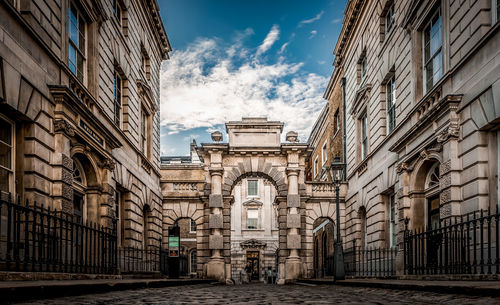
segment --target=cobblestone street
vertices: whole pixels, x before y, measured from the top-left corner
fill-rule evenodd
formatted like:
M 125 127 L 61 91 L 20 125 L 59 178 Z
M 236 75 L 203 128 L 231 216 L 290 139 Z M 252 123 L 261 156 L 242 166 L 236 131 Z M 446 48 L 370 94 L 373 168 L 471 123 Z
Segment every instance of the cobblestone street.
M 256 284 L 233 286 L 216 286 L 207 284 L 203 285 L 120 291 L 107 293 L 33 301 L 25 304 L 500 304 L 500 299 L 459 295 L 424 292 L 381 289 L 375 288 L 359 288 L 342 286 L 312 285 L 288 285 L 284 286 Z

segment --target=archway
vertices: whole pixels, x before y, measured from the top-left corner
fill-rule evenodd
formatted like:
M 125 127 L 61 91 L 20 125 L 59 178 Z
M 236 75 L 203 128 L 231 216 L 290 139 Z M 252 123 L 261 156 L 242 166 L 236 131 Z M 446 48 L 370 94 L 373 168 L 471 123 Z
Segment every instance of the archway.
M 332 219 L 328 217 L 318 217 L 313 224 L 313 253 L 314 263 L 313 261 L 314 271 L 314 277 L 319 278 L 333 276 L 333 262 L 335 231 L 335 225 Z
M 423 161 L 415 172 L 412 180 L 411 205 L 410 209 L 412 217 L 409 224 L 409 229 L 419 229 L 421 230 L 428 227 L 437 227 L 440 223 L 440 171 L 439 173 L 440 163 L 438 159 L 428 159 Z
M 73 187 L 73 213 L 77 220 L 81 222 L 91 221 L 96 223 L 99 219 L 99 211 L 98 206 L 99 204 L 100 190 L 96 171 L 91 161 L 87 156 L 81 153 L 75 153 L 73 156 L 73 171 L 72 175 Z
M 264 275 L 270 272 L 276 273 L 276 250 L 279 246 L 278 206 L 275 204 L 278 191 L 274 182 L 263 175 L 254 175 L 248 174 L 238 178 L 234 184 L 231 193 L 232 199 L 229 212 L 231 221 L 230 230 L 230 253 L 231 277 L 237 284 L 245 281 L 248 273 L 250 280 L 263 281 Z

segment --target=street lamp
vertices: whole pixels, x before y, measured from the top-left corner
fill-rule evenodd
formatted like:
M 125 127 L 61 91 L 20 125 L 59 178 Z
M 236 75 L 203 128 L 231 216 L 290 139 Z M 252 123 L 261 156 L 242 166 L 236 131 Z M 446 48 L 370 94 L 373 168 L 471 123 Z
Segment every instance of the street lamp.
M 343 180 L 345 164 L 341 162 L 340 157 L 336 156 L 333 161 L 330 167 L 330 173 L 332 181 L 335 185 L 336 197 L 336 213 L 337 233 L 337 237 L 334 243 L 334 280 L 344 280 L 345 278 L 344 260 L 343 253 L 343 249 L 340 230 L 340 211 L 339 188 L 340 184 Z

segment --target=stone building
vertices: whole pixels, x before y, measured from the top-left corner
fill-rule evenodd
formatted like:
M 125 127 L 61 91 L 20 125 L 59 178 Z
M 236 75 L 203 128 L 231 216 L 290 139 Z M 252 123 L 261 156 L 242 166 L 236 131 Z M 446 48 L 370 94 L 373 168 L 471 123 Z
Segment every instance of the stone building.
M 260 118 L 244 118 L 240 121 L 232 121 L 225 124 L 229 142 L 222 143 L 222 133 L 216 131 L 212 135 L 213 143 L 191 144 L 191 157 L 162 157 L 161 174 L 161 184 L 163 196 L 163 241 L 167 240 L 167 228 L 181 218 L 190 218 L 196 223 L 197 255 L 197 273 L 199 277 L 214 278 L 220 281 L 240 281 L 241 271 L 247 263 L 257 269 L 255 277 L 262 279 L 262 269 L 272 268 L 278 275 L 278 282 L 283 283 L 303 277 L 308 278 L 315 276 L 315 261 L 313 245 L 313 223 L 336 219 L 334 190 L 330 182 L 318 181 L 314 182 L 305 180 L 305 159 L 312 151 L 306 143 L 298 143 L 296 132 L 287 132 L 287 143 L 281 143 L 280 138 L 283 128 L 283 123 Z M 342 204 L 346 188 L 343 184 L 340 192 Z
M 499 146 L 500 136 L 497 132 L 500 115 L 500 70 L 499 1 L 404 1 L 382 0 L 374 1 L 352 0 L 347 4 L 341 33 L 335 48 L 335 70 L 342 71 L 345 81 L 347 172 L 348 189 L 345 210 L 346 220 L 345 224 L 346 244 L 355 238 L 361 247 L 394 247 L 401 244 L 404 227 L 403 219 L 409 217 L 409 229 L 433 226 L 454 216 L 470 214 L 475 211 L 496 208 L 498 200 Z
M 118 219 L 119 246 L 140 248 L 160 246 L 162 223 L 159 147 L 159 76 L 161 60 L 167 59 L 171 48 L 160 17 L 158 3 L 152 0 L 80 1 L 11 0 L 0 2 L 0 121 L 2 138 L 0 142 L 0 189 L 3 197 L 7 192 L 22 199 L 73 215 L 83 222 L 89 221 L 110 227 L 113 219 Z

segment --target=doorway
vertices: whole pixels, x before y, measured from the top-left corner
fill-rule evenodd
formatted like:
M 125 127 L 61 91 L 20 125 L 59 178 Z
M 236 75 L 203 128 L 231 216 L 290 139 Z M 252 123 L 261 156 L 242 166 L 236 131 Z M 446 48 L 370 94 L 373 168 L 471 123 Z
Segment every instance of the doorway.
M 259 261 L 260 255 L 259 251 L 247 251 L 247 266 L 250 266 L 251 269 L 250 280 L 259 280 L 259 272 L 260 268 L 259 267 Z

